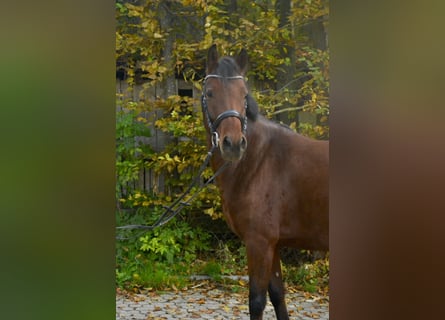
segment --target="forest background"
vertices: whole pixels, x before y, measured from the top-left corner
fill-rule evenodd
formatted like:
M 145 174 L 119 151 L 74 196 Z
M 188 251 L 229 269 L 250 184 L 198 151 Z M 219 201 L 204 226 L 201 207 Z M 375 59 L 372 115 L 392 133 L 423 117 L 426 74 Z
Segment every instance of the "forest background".
M 244 47 L 249 55 L 248 85 L 263 114 L 272 120 L 285 123 L 298 132 L 319 139 L 329 139 L 329 68 L 328 25 L 329 9 L 327 0 L 292 1 L 288 0 L 264 1 L 224 0 L 215 1 L 187 0 L 163 1 L 143 0 L 129 1 L 117 0 L 116 5 L 116 74 L 117 82 L 116 135 L 116 220 L 117 224 L 152 224 L 168 205 L 186 189 L 206 156 L 205 134 L 199 104 L 207 50 L 212 44 L 216 44 L 221 55 L 235 55 Z M 196 187 L 191 192 L 202 191 L 176 218 L 163 227 L 147 232 L 125 231 L 118 234 L 125 239 L 116 243 L 116 282 L 119 287 L 136 291 L 145 288 L 164 289 L 186 287 L 192 274 L 205 274 L 217 281 L 229 284 L 233 290 L 244 286 L 244 282 L 228 283 L 224 275 L 247 274 L 244 247 L 228 228 L 222 218 L 219 196 L 215 185 L 206 188 Z M 287 283 L 309 291 L 328 292 L 329 259 L 308 251 L 284 250 L 284 266 Z M 203 173 L 203 179 L 209 178 L 212 174 L 210 167 Z

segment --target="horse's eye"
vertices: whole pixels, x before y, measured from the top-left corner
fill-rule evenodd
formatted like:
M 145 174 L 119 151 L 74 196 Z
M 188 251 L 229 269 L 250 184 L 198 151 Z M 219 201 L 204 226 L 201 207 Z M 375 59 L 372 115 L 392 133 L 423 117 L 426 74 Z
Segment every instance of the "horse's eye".
M 213 92 L 209 89 L 207 90 L 206 91 L 206 96 L 210 98 L 211 97 L 213 96 Z

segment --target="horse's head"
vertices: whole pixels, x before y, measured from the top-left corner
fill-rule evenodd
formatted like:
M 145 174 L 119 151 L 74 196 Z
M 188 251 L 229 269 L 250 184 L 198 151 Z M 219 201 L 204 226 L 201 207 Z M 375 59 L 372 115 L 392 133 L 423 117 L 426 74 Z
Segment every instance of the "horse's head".
M 203 111 L 212 140 L 212 144 L 219 147 L 223 159 L 230 161 L 236 161 L 241 159 L 247 147 L 246 131 L 247 129 L 247 118 L 254 119 L 257 113 L 257 107 L 253 100 L 248 94 L 248 90 L 244 78 L 247 67 L 247 54 L 244 48 L 236 58 L 224 57 L 219 60 L 216 45 L 214 45 L 208 50 L 207 69 L 207 74 L 204 85 L 202 100 Z M 249 104 L 253 105 L 249 111 Z

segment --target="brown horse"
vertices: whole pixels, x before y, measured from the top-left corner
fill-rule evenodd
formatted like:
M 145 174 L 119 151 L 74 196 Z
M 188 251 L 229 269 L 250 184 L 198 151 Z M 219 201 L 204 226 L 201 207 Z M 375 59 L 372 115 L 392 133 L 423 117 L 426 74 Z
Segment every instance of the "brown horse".
M 225 163 L 230 163 L 217 179 L 217 184 L 220 190 L 224 215 L 230 228 L 242 239 L 246 246 L 247 252 L 249 280 L 249 303 L 250 319 L 262 319 L 268 292 L 276 313 L 277 319 L 289 319 L 284 297 L 284 290 L 280 263 L 279 248 L 284 246 L 315 250 L 328 250 L 328 198 L 329 194 L 328 183 L 329 145 L 327 141 L 318 141 L 302 136 L 285 127 L 267 120 L 258 114 L 258 106 L 249 93 L 244 79 L 247 63 L 247 53 L 243 49 L 237 58 L 225 57 L 218 60 L 217 46 L 213 45 L 208 51 L 207 70 L 202 99 L 202 105 L 209 146 L 218 146 L 211 163 L 215 171 Z

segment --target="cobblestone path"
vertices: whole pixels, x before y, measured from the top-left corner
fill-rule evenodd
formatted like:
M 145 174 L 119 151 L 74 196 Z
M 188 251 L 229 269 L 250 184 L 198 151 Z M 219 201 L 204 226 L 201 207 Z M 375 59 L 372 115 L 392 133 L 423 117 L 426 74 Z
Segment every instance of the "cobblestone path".
M 116 299 L 116 320 L 135 320 L 188 319 L 212 319 L 216 320 L 223 319 L 249 319 L 247 303 L 247 293 L 232 293 L 227 290 L 215 288 L 195 288 L 173 292 L 168 292 L 164 293 L 150 292 L 143 294 L 117 294 Z M 292 319 L 302 319 L 306 320 L 311 319 L 329 319 L 329 301 L 327 297 L 296 291 L 286 293 L 286 300 L 290 317 Z M 265 320 L 272 319 L 276 319 L 273 308 L 269 300 L 264 315 Z

